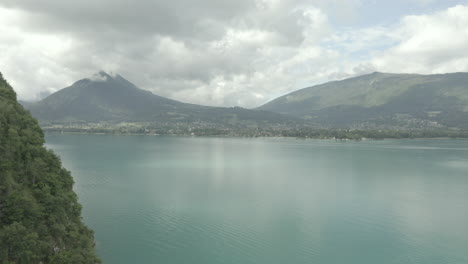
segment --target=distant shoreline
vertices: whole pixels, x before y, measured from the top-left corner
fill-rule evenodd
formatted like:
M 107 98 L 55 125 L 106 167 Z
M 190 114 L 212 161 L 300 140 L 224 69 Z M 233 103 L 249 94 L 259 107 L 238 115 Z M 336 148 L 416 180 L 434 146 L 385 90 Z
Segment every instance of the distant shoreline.
M 468 140 L 468 136 L 464 137 L 451 137 L 447 136 L 433 137 L 374 137 L 376 138 L 370 137 L 353 138 L 319 137 L 295 136 L 266 135 L 258 135 L 254 136 L 240 135 L 228 135 L 218 134 L 220 135 L 213 134 L 209 135 L 187 134 L 168 134 L 146 133 L 129 133 L 107 132 L 96 132 L 74 131 L 50 131 L 44 130 L 44 134 L 67 134 L 86 135 L 121 136 L 159 136 L 182 137 L 212 138 L 243 138 L 247 139 L 256 138 L 274 138 L 295 139 L 306 140 L 310 139 L 315 140 L 324 140 L 347 141 L 367 141 L 390 140 L 404 139 L 409 140 L 447 140 L 451 139 L 456 140 Z

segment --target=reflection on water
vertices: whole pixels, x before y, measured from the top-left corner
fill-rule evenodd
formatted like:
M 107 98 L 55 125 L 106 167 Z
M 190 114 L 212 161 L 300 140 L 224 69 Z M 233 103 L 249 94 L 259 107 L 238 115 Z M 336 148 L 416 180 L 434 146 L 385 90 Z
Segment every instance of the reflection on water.
M 47 144 L 63 158 L 64 166 L 71 170 L 76 182 L 75 188 L 83 205 L 85 221 L 95 230 L 99 253 L 107 263 L 312 263 L 349 263 L 353 264 L 382 263 L 468 263 L 468 230 L 466 226 L 468 218 L 468 141 L 450 140 L 401 140 L 355 142 L 279 139 L 186 138 L 182 137 L 69 135 L 47 135 Z

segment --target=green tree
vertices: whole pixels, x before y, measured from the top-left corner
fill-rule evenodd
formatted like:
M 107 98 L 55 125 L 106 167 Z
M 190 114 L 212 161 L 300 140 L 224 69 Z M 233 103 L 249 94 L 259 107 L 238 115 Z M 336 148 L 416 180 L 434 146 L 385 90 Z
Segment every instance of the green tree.
M 44 135 L 37 122 L 16 100 L 16 94 L 0 73 L 0 264 L 21 263 L 101 263 L 95 252 L 93 232 L 83 224 L 81 216 L 81 206 L 77 201 L 77 196 L 72 190 L 73 180 L 69 172 L 63 168 L 59 159 L 56 155 L 44 147 Z

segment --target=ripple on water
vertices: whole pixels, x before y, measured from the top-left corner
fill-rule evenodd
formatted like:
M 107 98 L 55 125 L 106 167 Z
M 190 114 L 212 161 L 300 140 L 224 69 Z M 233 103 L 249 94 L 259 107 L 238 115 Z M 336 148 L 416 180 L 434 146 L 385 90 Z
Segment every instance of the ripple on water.
M 95 229 L 99 253 L 108 263 L 233 264 L 281 264 L 285 263 L 354 264 L 423 264 L 468 263 L 467 242 L 468 202 L 468 141 L 390 141 L 368 142 L 304 141 L 277 139 L 233 139 L 142 137 L 74 137 L 63 147 L 59 146 L 67 140 L 65 136 L 50 146 L 62 154 L 65 166 L 71 170 L 76 182 L 75 188 L 84 206 L 85 220 Z M 128 155 L 114 150 L 125 150 Z M 101 157 L 109 157 L 101 163 Z

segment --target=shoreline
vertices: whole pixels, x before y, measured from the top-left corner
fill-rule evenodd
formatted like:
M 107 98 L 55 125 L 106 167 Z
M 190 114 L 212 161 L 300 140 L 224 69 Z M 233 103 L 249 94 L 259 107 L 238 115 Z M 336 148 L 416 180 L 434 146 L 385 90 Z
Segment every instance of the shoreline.
M 372 138 L 368 138 L 364 137 L 359 139 L 351 138 L 318 137 L 306 137 L 284 136 L 270 136 L 266 135 L 260 136 L 253 136 L 219 135 L 203 135 L 175 134 L 167 134 L 145 133 L 119 133 L 91 132 L 85 132 L 63 131 L 61 132 L 44 130 L 44 134 L 52 134 L 57 135 L 64 134 L 87 135 L 115 136 L 155 136 L 182 137 L 205 138 L 230 138 L 251 139 L 255 138 L 274 139 L 284 139 L 313 140 L 324 140 L 347 141 L 353 141 L 357 142 L 362 141 L 370 141 L 393 140 L 468 140 L 468 137 L 450 137 L 446 136 L 442 137 L 392 137 Z

